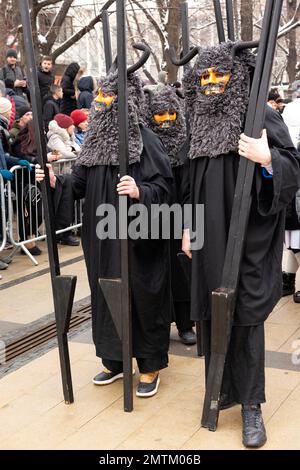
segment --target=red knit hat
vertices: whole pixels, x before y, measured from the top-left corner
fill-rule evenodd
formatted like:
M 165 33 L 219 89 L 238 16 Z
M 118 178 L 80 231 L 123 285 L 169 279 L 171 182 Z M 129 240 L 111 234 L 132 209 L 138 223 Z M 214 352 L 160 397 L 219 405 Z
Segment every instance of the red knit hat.
M 82 110 L 78 109 L 73 111 L 72 112 L 70 115 L 73 121 L 75 126 L 77 126 L 81 123 L 87 120 L 87 115 Z
M 69 116 L 65 114 L 60 113 L 55 115 L 54 120 L 57 122 L 58 126 L 64 129 L 66 129 L 73 125 L 74 124 L 73 119 Z

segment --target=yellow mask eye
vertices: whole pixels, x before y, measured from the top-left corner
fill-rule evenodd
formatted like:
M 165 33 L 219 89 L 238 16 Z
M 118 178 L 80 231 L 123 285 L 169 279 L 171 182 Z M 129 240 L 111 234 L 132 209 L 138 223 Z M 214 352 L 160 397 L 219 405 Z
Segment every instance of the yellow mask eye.
M 223 73 L 219 71 L 214 68 L 209 68 L 199 76 L 200 86 L 207 87 L 204 92 L 206 95 L 213 94 L 223 93 L 229 80 L 231 75 L 230 72 Z
M 177 113 L 174 111 L 165 111 L 167 112 L 163 112 L 155 114 L 154 114 L 153 118 L 157 123 L 161 123 L 167 121 L 175 121 L 177 118 Z
M 116 99 L 116 95 L 111 94 L 111 95 L 105 93 L 100 89 L 99 89 L 97 97 L 95 99 L 96 102 L 101 104 L 107 106 L 111 105 L 115 100 Z

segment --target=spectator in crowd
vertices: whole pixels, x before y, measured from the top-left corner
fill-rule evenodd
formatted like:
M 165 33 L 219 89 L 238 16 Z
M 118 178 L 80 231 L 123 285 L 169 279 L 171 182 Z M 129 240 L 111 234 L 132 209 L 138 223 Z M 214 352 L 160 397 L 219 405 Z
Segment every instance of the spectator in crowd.
M 275 110 L 282 114 L 285 106 L 282 98 L 277 88 L 272 88 L 269 93 L 268 97 L 268 101 L 267 104 Z
M 74 123 L 75 127 L 75 140 L 78 145 L 81 146 L 83 142 L 88 126 L 88 118 L 86 114 L 86 113 L 79 109 L 73 111 L 70 116 L 72 119 Z
M 77 156 L 80 149 L 79 145 L 75 141 L 74 127 L 74 123 L 71 117 L 67 115 L 60 113 L 55 116 L 53 120 L 49 124 L 49 130 L 47 134 L 48 140 L 48 147 L 53 151 L 59 151 L 63 159 L 72 159 Z
M 42 102 L 42 104 L 46 97 L 46 96 L 50 94 L 50 88 L 51 86 L 54 82 L 54 76 L 52 70 L 53 65 L 52 60 L 52 58 L 48 56 L 44 56 L 38 69 L 38 79 L 41 97 Z
M 22 159 L 16 158 L 10 155 L 10 136 L 8 130 L 8 125 L 12 109 L 11 103 L 8 99 L 4 97 L 0 97 L 0 173 L 4 180 L 5 181 L 11 181 L 14 179 L 14 175 L 9 170 L 12 166 L 19 165 L 25 167 L 31 172 L 31 167 L 28 161 Z M 2 259 L 2 263 L 0 269 L 7 269 L 7 263 Z
M 11 102 L 12 106 L 12 108 L 11 115 L 9 120 L 8 129 L 12 129 L 11 128 L 16 117 L 16 105 L 15 101 L 11 96 L 7 95 L 7 90 L 5 86 L 5 84 L 1 79 L 0 81 L 0 96 L 7 98 Z
M 7 88 L 9 88 L 13 82 L 13 89 L 17 95 L 22 96 L 26 95 L 28 100 L 30 98 L 29 91 L 27 87 L 27 80 L 21 68 L 17 64 L 17 53 L 15 49 L 9 49 L 6 54 L 6 59 L 7 63 L 0 71 L 0 80 L 3 80 L 5 83 Z M 9 87 L 7 81 L 9 79 Z
M 296 149 L 298 146 L 300 131 L 300 86 L 296 86 L 295 95 L 295 99 L 290 103 L 286 105 L 283 114 L 283 118 L 285 123 L 288 127 L 291 138 Z
M 63 97 L 63 91 L 60 85 L 52 84 L 50 88 L 50 95 L 46 96 L 44 101 L 43 112 L 43 118 L 45 130 L 47 133 L 49 129 L 49 123 L 53 120 L 55 115 L 59 114 L 61 101 Z
M 25 114 L 23 118 L 23 124 L 17 136 L 12 145 L 12 150 L 14 154 L 19 156 L 23 158 L 33 164 L 36 164 L 38 161 L 38 153 L 35 134 L 35 130 L 34 123 L 32 119 L 32 112 Z M 53 162 L 58 160 L 62 157 L 60 153 L 55 153 L 49 152 L 47 155 L 48 162 Z
M 27 124 L 31 119 L 32 121 L 32 112 L 29 106 L 26 105 L 18 110 L 17 117 L 16 115 L 17 118 L 14 122 L 9 132 L 10 133 L 11 141 L 11 145 L 13 149 L 13 147 L 15 142 L 20 132 Z
M 25 106 L 29 106 L 28 101 L 27 99 L 26 99 L 22 96 L 17 95 L 13 89 L 13 81 L 9 79 L 6 80 L 6 86 L 3 81 L 0 81 L 0 84 L 4 84 L 5 92 L 6 93 L 1 95 L 5 97 L 6 97 L 11 101 L 12 105 L 13 112 L 10 121 L 11 121 L 11 125 L 9 127 L 10 129 L 12 124 L 17 117 L 16 116 L 18 113 L 19 109 L 24 107 Z M 2 90 L 2 85 L 0 85 L 0 86 Z
M 79 94 L 77 102 L 78 108 L 81 109 L 83 108 L 90 109 L 92 102 L 94 99 L 94 91 L 96 87 L 96 84 L 92 76 L 82 76 L 78 82 L 78 86 Z
M 67 68 L 64 74 L 61 82 L 61 86 L 63 90 L 63 97 L 61 102 L 60 111 L 63 115 L 64 114 L 70 115 L 73 110 L 77 109 L 77 103 L 75 87 L 75 80 L 80 70 L 80 67 L 78 63 L 71 63 Z

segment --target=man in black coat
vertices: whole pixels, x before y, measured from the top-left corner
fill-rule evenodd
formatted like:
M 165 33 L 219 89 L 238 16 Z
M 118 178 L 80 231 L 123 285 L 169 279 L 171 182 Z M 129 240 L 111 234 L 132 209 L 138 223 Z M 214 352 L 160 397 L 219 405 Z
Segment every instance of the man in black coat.
M 202 320 L 206 333 L 206 372 L 209 363 L 210 349 L 211 292 L 220 286 L 240 156 L 256 163 L 252 192 L 252 201 L 238 288 L 232 333 L 225 365 L 220 401 L 220 408 L 224 409 L 237 403 L 242 404 L 243 432 L 243 444 L 248 447 L 261 447 L 267 440 L 262 416 L 260 403 L 265 402 L 264 349 L 264 323 L 280 298 L 282 290 L 281 271 L 285 215 L 285 208 L 294 195 L 298 186 L 299 170 L 299 158 L 280 115 L 267 106 L 264 132 L 260 139 L 254 139 L 242 134 L 248 102 L 253 58 L 250 53 L 244 52 L 232 59 L 232 43 L 223 43 L 218 46 L 199 50 L 196 62 L 186 73 L 184 81 L 189 114 L 191 118 L 190 169 L 190 187 L 187 199 L 195 208 L 197 204 L 204 204 L 204 246 L 191 251 L 190 230 L 196 231 L 195 217 L 184 232 L 183 249 L 192 260 L 192 279 L 191 294 L 192 316 L 194 320 Z
M 145 87 L 146 104 L 145 107 L 145 119 L 147 124 L 150 128 L 161 140 L 167 152 L 169 157 L 173 175 L 172 196 L 171 203 L 181 208 L 183 201 L 182 189 L 185 172 L 188 164 L 187 152 L 188 148 L 187 144 L 186 123 L 184 105 L 184 101 L 175 88 L 169 85 L 162 86 L 160 85 L 156 87 Z M 183 344 L 192 345 L 196 343 L 196 336 L 193 330 L 194 323 L 190 319 L 190 289 L 186 277 L 178 259 L 178 254 L 181 250 L 181 242 L 182 226 L 180 221 L 179 224 L 171 227 L 170 260 L 171 258 L 171 280 L 174 311 L 174 318 L 178 330 L 178 334 Z M 174 222 L 181 219 L 174 216 Z M 179 233 L 180 239 L 177 237 Z
M 16 94 L 22 97 L 26 94 L 28 101 L 30 97 L 29 90 L 27 86 L 27 80 L 24 73 L 21 68 L 17 64 L 18 59 L 17 56 L 17 51 L 14 49 L 8 49 L 6 55 L 6 59 L 7 63 L 0 71 L 0 80 L 3 80 L 7 88 L 9 87 L 7 80 L 9 80 L 9 84 L 13 84 L 13 89 Z

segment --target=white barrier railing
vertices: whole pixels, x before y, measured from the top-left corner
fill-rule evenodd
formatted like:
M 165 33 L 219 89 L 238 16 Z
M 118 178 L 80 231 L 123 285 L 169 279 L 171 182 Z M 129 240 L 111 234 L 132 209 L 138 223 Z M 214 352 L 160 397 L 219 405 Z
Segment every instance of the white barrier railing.
M 33 264 L 38 265 L 38 262 L 28 249 L 27 245 L 46 239 L 46 234 L 44 222 L 44 212 L 39 185 L 35 180 L 34 171 L 29 171 L 26 167 L 14 166 L 10 170 L 14 175 L 14 180 L 7 183 L 8 208 L 7 225 L 7 233 L 11 243 L 16 247 L 20 247 L 29 257 Z M 81 200 L 75 203 L 74 214 L 75 214 L 73 223 L 69 226 L 56 231 L 57 235 L 70 231 L 77 231 L 82 225 L 83 201 Z M 68 162 L 68 170 L 70 167 L 70 160 L 63 160 L 55 163 L 55 173 L 62 174 L 63 169 Z M 69 173 L 70 171 L 64 172 Z
M 0 173 L 0 237 L 1 235 L 0 242 L 0 253 L 4 248 L 5 246 L 7 241 L 6 220 L 6 200 L 5 195 L 6 189 L 2 175 Z

